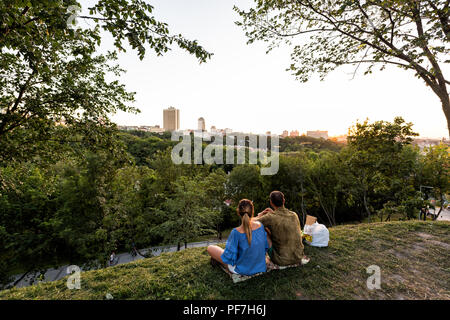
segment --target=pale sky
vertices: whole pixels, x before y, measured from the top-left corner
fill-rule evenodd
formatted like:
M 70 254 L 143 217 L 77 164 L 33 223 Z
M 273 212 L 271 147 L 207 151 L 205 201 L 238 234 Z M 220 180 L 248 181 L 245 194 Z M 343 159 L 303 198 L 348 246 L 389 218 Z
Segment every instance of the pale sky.
M 215 55 L 205 64 L 199 65 L 196 58 L 177 48 L 160 58 L 149 51 L 145 59 L 141 62 L 132 49 L 119 55 L 119 64 L 128 72 L 120 78 L 130 91 L 136 91 L 136 105 L 142 112 L 137 115 L 121 113 L 112 116 L 113 121 L 120 125 L 162 125 L 163 109 L 172 106 L 180 109 L 181 129 L 196 129 L 198 117 L 204 117 L 208 131 L 213 124 L 218 128 L 231 128 L 237 131 L 260 133 L 270 132 L 281 134 L 283 130 L 297 130 L 301 133 L 311 130 L 328 130 L 330 135 L 346 134 L 348 129 L 357 119 L 382 120 L 392 121 L 395 116 L 402 116 L 407 122 L 413 122 L 415 131 L 424 137 L 448 137 L 446 122 L 439 99 L 421 80 L 414 77 L 413 73 L 393 67 L 365 77 L 361 72 L 352 80 L 352 69 L 337 69 L 322 82 L 315 78 L 304 84 L 296 80 L 286 69 L 290 64 L 290 48 L 282 47 L 265 55 L 266 47 L 264 43 L 248 45 L 243 31 L 233 23 L 240 18 L 232 9 L 234 5 L 247 9 L 254 1 L 246 0 L 153 0 L 154 12 L 157 19 L 167 22 L 172 33 L 181 33 L 189 39 L 194 39 Z M 110 41 L 106 40 L 101 51 L 110 48 Z

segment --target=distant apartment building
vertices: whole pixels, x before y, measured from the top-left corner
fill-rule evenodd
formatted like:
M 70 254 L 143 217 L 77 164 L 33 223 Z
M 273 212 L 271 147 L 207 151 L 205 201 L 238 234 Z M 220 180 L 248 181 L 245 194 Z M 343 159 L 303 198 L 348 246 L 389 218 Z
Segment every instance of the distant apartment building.
M 347 143 L 347 135 L 342 135 L 334 137 L 335 141 L 339 143 Z
M 284 138 L 289 136 L 289 134 L 288 130 L 284 130 L 281 136 L 282 137 Z
M 165 131 L 174 131 L 179 130 L 180 126 L 180 110 L 173 107 L 169 107 L 168 109 L 164 109 L 163 112 L 163 127 Z
M 203 131 L 205 131 L 206 128 L 205 123 L 205 119 L 202 117 L 201 116 L 198 120 L 198 130 Z
M 443 139 L 425 138 L 417 138 L 413 140 L 412 144 L 417 146 L 422 150 L 425 148 L 430 148 L 428 147 L 436 146 L 442 143 L 448 145 L 449 145 L 449 141 L 444 138 Z
M 165 130 L 158 125 L 154 125 L 156 126 L 152 126 L 148 127 L 148 131 L 150 132 L 157 133 L 161 133 L 165 131 Z
M 132 131 L 142 131 L 156 133 L 160 133 L 164 132 L 164 129 L 159 126 L 160 125 L 150 126 L 123 126 L 119 125 L 118 128 L 119 130 Z
M 297 130 L 293 131 L 290 132 L 290 137 L 298 137 L 299 135 L 299 131 Z
M 139 126 L 125 126 L 119 125 L 118 128 L 120 130 L 131 131 L 135 130 L 139 130 Z
M 328 131 L 307 131 L 307 136 L 309 137 L 318 138 L 316 139 L 322 138 L 326 140 L 328 139 Z
M 216 135 L 224 135 L 231 134 L 233 132 L 232 129 L 228 128 L 222 129 L 218 128 L 215 126 L 211 126 L 210 133 Z

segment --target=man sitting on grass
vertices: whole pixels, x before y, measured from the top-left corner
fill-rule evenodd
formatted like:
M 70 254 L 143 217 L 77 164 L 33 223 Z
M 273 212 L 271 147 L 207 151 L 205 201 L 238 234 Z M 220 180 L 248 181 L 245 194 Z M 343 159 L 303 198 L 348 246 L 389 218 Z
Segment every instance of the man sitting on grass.
M 301 236 L 301 226 L 297 214 L 285 208 L 285 199 L 283 193 L 279 191 L 273 191 L 270 195 L 270 205 L 274 210 L 268 208 L 259 214 L 255 219 L 263 224 L 271 239 L 269 243 L 270 247 L 268 251 L 270 257 L 273 263 L 282 266 L 292 265 L 301 263 L 304 256 L 304 248 Z

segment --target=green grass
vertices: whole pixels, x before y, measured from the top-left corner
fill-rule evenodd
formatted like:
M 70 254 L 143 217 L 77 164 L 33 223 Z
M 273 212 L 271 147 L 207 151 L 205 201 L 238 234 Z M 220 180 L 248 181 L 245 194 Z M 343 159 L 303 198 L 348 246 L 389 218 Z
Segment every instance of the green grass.
M 396 213 L 398 214 L 392 214 L 390 218 L 390 221 L 403 221 L 406 219 L 404 214 Z M 381 221 L 380 220 L 380 215 L 378 214 L 373 214 L 371 217 L 371 222 L 383 222 Z M 362 223 L 369 223 L 369 219 L 370 218 L 366 217 L 362 219 Z M 387 214 L 383 215 L 383 221 L 384 223 L 387 218 Z M 431 216 L 428 216 L 427 219 L 428 221 L 432 221 L 432 220 Z
M 210 266 L 206 248 L 195 248 L 173 253 L 165 253 L 159 256 L 105 269 L 81 273 L 81 290 L 69 290 L 66 286 L 66 280 L 40 284 L 25 288 L 0 291 L 0 299 L 104 299 L 108 292 L 116 299 L 450 299 L 450 222 L 440 222 L 404 221 L 340 226 L 330 229 L 330 242 L 327 248 L 305 247 L 305 252 L 311 259 L 310 263 L 300 268 L 274 271 L 235 285 L 222 270 Z M 366 285 L 367 277 L 366 268 L 371 265 L 378 265 L 381 269 L 381 290 L 368 290 Z

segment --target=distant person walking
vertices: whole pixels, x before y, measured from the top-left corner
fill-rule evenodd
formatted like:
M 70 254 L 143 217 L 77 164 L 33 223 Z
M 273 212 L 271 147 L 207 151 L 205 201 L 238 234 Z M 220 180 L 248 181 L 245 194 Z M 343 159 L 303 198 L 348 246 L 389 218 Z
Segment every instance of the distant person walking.
M 423 220 L 424 222 L 426 219 L 426 214 L 427 216 L 426 210 L 423 206 L 420 211 L 419 221 L 420 220 L 424 219 Z
M 115 264 L 116 260 L 116 256 L 114 251 L 113 251 L 110 256 L 110 260 L 109 263 L 110 261 L 110 266 L 113 266 Z

